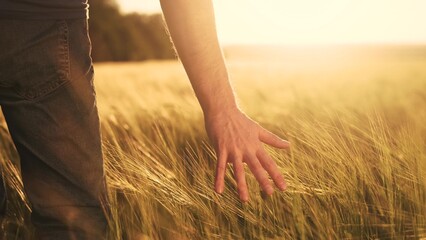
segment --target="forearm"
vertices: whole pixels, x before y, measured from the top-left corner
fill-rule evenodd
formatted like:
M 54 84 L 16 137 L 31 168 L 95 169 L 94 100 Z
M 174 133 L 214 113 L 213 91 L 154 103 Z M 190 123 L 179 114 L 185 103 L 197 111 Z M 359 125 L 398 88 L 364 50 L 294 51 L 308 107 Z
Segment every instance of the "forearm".
M 237 108 L 233 91 L 230 84 L 227 70 L 217 36 L 215 23 L 214 12 L 211 0 L 160 0 L 166 22 L 171 36 L 177 52 L 183 64 L 196 95 L 205 114 L 205 115 L 214 114 L 229 110 L 233 110 Z
M 267 175 L 269 173 L 278 188 L 283 191 L 286 187 L 286 183 L 276 164 L 262 146 L 261 142 L 280 148 L 288 148 L 289 144 L 263 128 L 238 110 L 230 83 L 229 78 L 217 37 L 213 8 L 211 0 L 160 0 L 167 25 L 178 54 L 182 62 L 205 115 L 207 133 L 215 148 L 218 160 L 216 169 L 215 184 L 215 191 L 222 194 L 225 186 L 224 181 L 227 163 L 232 163 L 238 191 L 241 200 L 247 202 L 249 198 L 243 162 L 247 164 L 259 183 L 263 191 L 270 195 L 274 190 Z

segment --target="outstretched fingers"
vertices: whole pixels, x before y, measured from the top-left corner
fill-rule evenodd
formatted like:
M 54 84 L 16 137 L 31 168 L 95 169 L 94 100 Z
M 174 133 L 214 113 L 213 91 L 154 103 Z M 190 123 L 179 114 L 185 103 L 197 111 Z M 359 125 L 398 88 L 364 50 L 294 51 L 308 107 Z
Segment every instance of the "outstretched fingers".
M 290 147 L 290 143 L 287 141 L 282 139 L 276 135 L 269 131 L 263 128 L 261 128 L 259 134 L 259 140 L 265 143 L 274 147 L 283 149 L 286 148 Z
M 242 156 L 233 156 L 233 157 L 234 176 L 237 183 L 237 187 L 239 196 L 241 200 L 241 201 L 246 202 L 249 200 L 249 196 L 245 177 L 245 173 L 243 164 L 242 160 Z
M 276 163 L 268 154 L 263 148 L 262 148 L 258 150 L 256 154 L 262 166 L 269 174 L 277 187 L 282 191 L 286 190 L 287 185 L 283 176 L 280 172 Z
M 227 157 L 227 153 L 224 151 L 220 151 L 218 154 L 217 166 L 216 170 L 215 181 L 215 191 L 220 194 L 223 192 L 224 188 L 224 179 L 226 171 Z
M 271 196 L 274 191 L 273 187 L 268 177 L 267 173 L 258 160 L 254 154 L 254 156 L 250 155 L 245 156 L 246 160 L 247 161 L 245 161 L 253 174 L 260 185 L 261 189 L 267 194 Z
M 228 161 L 232 163 L 234 168 L 234 177 L 237 183 L 237 187 L 239 195 L 241 201 L 246 202 L 249 200 L 249 196 L 245 176 L 245 174 L 242 156 L 235 154 L 227 154 L 224 150 L 218 154 L 217 169 L 216 168 L 215 182 L 215 191 L 220 194 L 224 191 L 224 179 L 226 172 L 227 165 Z

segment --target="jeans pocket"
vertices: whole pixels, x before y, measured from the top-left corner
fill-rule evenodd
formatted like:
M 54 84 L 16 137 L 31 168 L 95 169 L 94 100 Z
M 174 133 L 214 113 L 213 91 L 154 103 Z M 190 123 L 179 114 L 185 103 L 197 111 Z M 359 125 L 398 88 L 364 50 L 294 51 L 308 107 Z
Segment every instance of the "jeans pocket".
M 13 71 L 10 75 L 12 80 L 12 87 L 18 95 L 25 99 L 34 101 L 51 93 L 59 87 L 69 81 L 70 70 L 69 49 L 69 31 L 67 22 L 64 20 L 56 21 L 36 21 L 30 24 L 27 23 L 18 35 L 24 35 L 26 41 L 22 41 L 17 45 L 14 54 L 10 57 Z

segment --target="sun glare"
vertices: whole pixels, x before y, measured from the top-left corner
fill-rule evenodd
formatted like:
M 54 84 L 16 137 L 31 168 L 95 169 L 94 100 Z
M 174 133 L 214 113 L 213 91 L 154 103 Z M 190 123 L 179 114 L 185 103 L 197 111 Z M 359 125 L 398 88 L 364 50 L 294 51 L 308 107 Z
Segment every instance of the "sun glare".
M 279 43 L 283 42 L 300 43 L 312 43 L 325 40 L 321 30 L 326 28 L 331 25 L 338 23 L 337 19 L 346 13 L 354 2 L 349 0 L 328 0 L 326 5 L 323 1 L 311 1 L 307 0 L 293 1 L 273 0 L 265 1 L 249 0 L 244 8 L 239 2 L 240 7 L 234 6 L 234 14 L 239 26 L 235 25 L 230 28 L 224 22 L 236 21 L 226 16 L 221 16 L 220 10 L 217 11 L 218 16 L 219 28 L 231 35 L 232 31 L 236 42 L 241 41 L 251 43 Z M 244 29 L 251 29 L 245 32 Z M 246 36 L 249 31 L 250 36 Z M 235 9 L 239 9 L 238 13 Z
M 311 1 L 307 0 L 291 1 L 270 1 L 262 2 L 254 0 L 249 0 L 250 11 L 251 11 L 253 17 L 251 18 L 253 21 L 262 20 L 258 23 L 265 24 L 272 24 L 272 27 L 278 27 L 288 29 L 306 31 L 312 30 L 330 23 L 344 13 L 351 4 L 351 1 L 347 0 L 328 0 L 328 4 L 324 4 L 323 1 Z
M 296 1 L 290 0 L 213 0 L 215 6 L 219 37 L 222 43 L 229 44 L 320 44 L 347 43 L 426 43 L 426 31 L 424 30 L 426 1 L 422 0 L 408 0 L 404 1 L 394 0 L 324 0 L 320 1 L 310 0 L 300 0 Z M 136 11 L 152 13 L 161 11 L 158 0 L 118 0 L 124 12 Z
M 426 15 L 422 13 L 426 6 L 426 2 L 416 1 L 392 1 L 378 0 L 374 1 L 358 0 L 325 0 L 321 1 L 303 0 L 296 1 L 282 0 L 269 0 L 265 1 L 247 0 L 247 4 L 241 4 L 241 1 L 234 0 L 232 4 L 218 0 L 216 3 L 220 33 L 223 40 L 237 43 L 308 44 L 357 43 L 401 43 L 426 42 L 426 31 L 423 31 L 423 24 L 426 20 Z M 222 13 L 225 4 L 231 5 Z

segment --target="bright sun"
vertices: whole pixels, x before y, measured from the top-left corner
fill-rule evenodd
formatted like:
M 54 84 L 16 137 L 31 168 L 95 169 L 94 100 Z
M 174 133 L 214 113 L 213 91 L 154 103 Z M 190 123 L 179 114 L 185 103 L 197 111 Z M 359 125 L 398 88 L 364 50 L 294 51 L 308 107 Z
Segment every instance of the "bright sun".
M 426 33 L 424 25 L 426 21 L 426 0 L 320 0 L 214 0 L 219 36 L 222 43 L 229 44 L 247 43 L 252 44 L 308 44 L 359 43 L 426 43 Z M 124 11 L 157 12 L 161 11 L 158 0 L 118 0 Z
M 253 20 L 262 19 L 262 22 L 272 23 L 278 27 L 283 27 L 287 29 L 309 30 L 317 28 L 330 23 L 336 18 L 342 15 L 347 9 L 351 5 L 351 1 L 347 0 L 328 0 L 327 5 L 322 1 L 317 1 L 301 0 L 289 2 L 290 1 L 275 0 L 262 2 L 255 0 L 248 0 L 248 4 L 250 5 L 250 9 L 253 15 Z
M 243 15 L 247 25 L 257 32 L 257 41 L 266 43 L 270 42 L 277 43 L 283 42 L 306 43 L 312 43 L 324 40 L 321 36 L 323 36 L 322 32 L 330 26 L 338 24 L 338 19 L 344 15 L 355 2 L 348 0 L 332 0 L 322 1 L 301 0 L 295 1 L 271 0 L 267 1 L 247 0 L 247 7 L 243 13 L 237 13 Z

